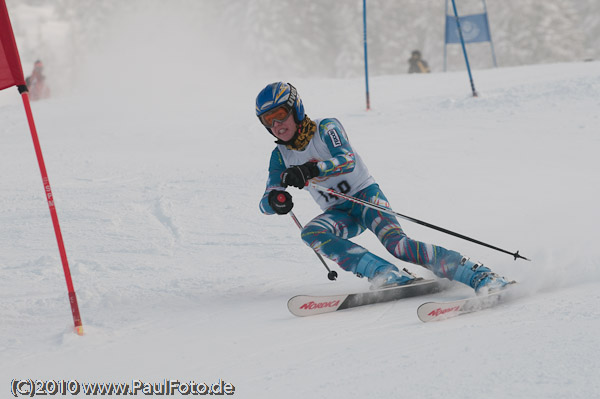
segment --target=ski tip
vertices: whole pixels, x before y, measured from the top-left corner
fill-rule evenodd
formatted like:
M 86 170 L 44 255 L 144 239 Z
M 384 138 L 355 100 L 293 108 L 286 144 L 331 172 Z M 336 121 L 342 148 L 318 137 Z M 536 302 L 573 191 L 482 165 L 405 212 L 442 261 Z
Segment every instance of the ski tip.
M 457 302 L 427 302 L 420 305 L 417 310 L 417 315 L 419 319 L 423 322 L 440 321 L 448 318 L 453 317 L 459 314 L 461 306 L 458 300 Z
M 479 292 L 476 296 L 452 301 L 430 302 L 424 303 L 417 308 L 417 315 L 420 320 L 424 322 L 439 321 L 465 314 L 472 313 L 481 310 L 490 308 L 507 300 L 514 298 L 514 288 L 508 288 L 517 285 L 516 281 L 512 281 L 501 288 L 484 292 Z
M 349 294 L 341 294 L 343 295 L 322 296 L 324 297 L 314 296 L 298 295 L 293 297 L 288 300 L 288 310 L 294 315 L 300 317 L 308 316 L 337 311 L 341 305 L 348 295 Z

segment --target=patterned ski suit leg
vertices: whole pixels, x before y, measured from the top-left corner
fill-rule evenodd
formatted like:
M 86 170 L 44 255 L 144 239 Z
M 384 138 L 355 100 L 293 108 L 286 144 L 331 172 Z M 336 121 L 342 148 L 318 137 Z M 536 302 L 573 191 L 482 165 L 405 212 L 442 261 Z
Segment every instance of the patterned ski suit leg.
M 335 262 L 343 269 L 347 271 L 354 272 L 357 264 L 362 256 L 369 252 L 366 249 L 350 241 L 349 239 L 358 235 L 364 231 L 364 227 L 360 225 L 359 220 L 351 215 L 346 211 L 339 209 L 333 208 L 316 217 L 307 224 L 302 231 L 301 236 L 303 241 L 318 253 Z
M 423 266 L 431 271 L 436 275 L 444 278 L 453 279 L 457 268 L 462 258 L 460 253 L 438 246 L 414 240 L 406 236 L 396 217 L 370 208 L 361 207 L 360 219 L 362 224 L 374 233 L 387 250 L 394 256 L 403 261 Z M 371 185 L 357 195 L 359 198 L 388 207 L 390 206 L 386 198 L 377 185 Z

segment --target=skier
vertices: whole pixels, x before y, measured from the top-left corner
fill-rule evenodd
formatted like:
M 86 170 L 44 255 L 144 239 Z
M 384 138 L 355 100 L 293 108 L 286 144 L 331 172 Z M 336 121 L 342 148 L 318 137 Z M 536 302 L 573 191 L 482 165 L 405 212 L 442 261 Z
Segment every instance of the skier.
M 263 125 L 276 139 L 276 148 L 272 151 L 266 188 L 259 206 L 263 214 L 288 214 L 293 206 L 292 196 L 285 189 L 290 186 L 303 189 L 311 179 L 337 191 L 365 200 L 388 207 L 387 199 L 372 176 L 361 158 L 351 145 L 344 129 L 338 119 L 330 118 L 312 120 L 306 115 L 303 104 L 295 87 L 288 83 L 278 82 L 267 85 L 256 97 L 256 114 Z M 343 269 L 359 276 L 368 278 L 374 289 L 390 285 L 405 285 L 414 281 L 416 277 L 406 270 L 400 270 L 391 263 L 349 240 L 367 229 L 371 230 L 390 253 L 402 261 L 420 265 L 430 270 L 437 276 L 461 282 L 474 288 L 477 293 L 504 287 L 509 282 L 480 263 L 475 262 L 457 252 L 434 245 L 413 240 L 406 235 L 395 217 L 334 196 L 323 193 L 310 186 L 307 189 L 324 212 L 316 217 L 303 228 L 301 234 L 302 240 L 315 251 L 335 262 Z
M 430 71 L 428 64 L 423 58 L 422 60 L 421 52 L 418 50 L 414 50 L 411 54 L 411 56 L 408 61 L 409 67 L 408 73 L 429 73 Z
M 26 78 L 26 84 L 28 88 L 30 99 L 34 101 L 41 99 L 50 98 L 50 90 L 46 83 L 46 78 L 43 72 L 43 64 L 41 60 L 37 60 L 34 64 L 34 68 L 31 75 Z

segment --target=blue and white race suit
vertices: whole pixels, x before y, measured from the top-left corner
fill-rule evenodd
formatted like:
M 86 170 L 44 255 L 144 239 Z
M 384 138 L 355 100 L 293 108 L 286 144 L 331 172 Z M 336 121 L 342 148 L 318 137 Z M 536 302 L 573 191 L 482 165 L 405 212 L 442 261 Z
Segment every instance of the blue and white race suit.
M 426 267 L 438 276 L 452 279 L 462 257 L 460 253 L 434 245 L 413 240 L 404 233 L 396 217 L 317 190 L 309 186 L 308 190 L 324 212 L 308 223 L 301 232 L 302 240 L 318 253 L 337 263 L 342 269 L 356 273 L 357 267 L 363 257 L 367 254 L 378 259 L 382 266 L 392 264 L 372 254 L 366 249 L 349 240 L 367 229 L 371 230 L 390 253 L 400 260 Z M 269 167 L 269 175 L 265 191 L 260 204 L 260 209 L 265 215 L 275 213 L 268 203 L 268 195 L 273 190 L 283 190 L 281 183 L 281 174 L 286 168 L 316 160 L 321 175 L 313 179 L 322 186 L 374 203 L 389 207 L 387 200 L 359 155 L 354 151 L 340 122 L 336 118 L 328 119 L 316 120 L 317 130 L 308 145 L 301 151 L 289 149 L 284 145 L 278 145 L 272 152 Z

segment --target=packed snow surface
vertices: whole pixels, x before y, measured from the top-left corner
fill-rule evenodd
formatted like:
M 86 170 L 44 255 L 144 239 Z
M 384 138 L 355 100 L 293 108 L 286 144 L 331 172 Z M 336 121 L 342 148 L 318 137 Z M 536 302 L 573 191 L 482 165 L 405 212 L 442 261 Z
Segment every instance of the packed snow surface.
M 26 119 L 18 94 L 0 108 L 0 275 L 0 393 L 8 398 L 12 379 L 73 380 L 84 382 L 160 383 L 166 379 L 210 384 L 222 380 L 235 386 L 234 398 L 597 398 L 600 393 L 600 249 L 598 242 L 600 175 L 600 66 L 599 62 L 531 66 L 473 71 L 479 98 L 472 97 L 466 73 L 384 76 L 370 79 L 371 111 L 365 111 L 364 80 L 295 79 L 285 76 L 262 79 L 227 80 L 166 87 L 130 82 L 123 87 L 98 80 L 80 93 L 33 103 L 33 110 L 54 195 L 86 335 L 75 335 L 61 262 Z M 333 283 L 312 251 L 301 242 L 298 230 L 289 216 L 263 216 L 259 211 L 273 139 L 254 117 L 254 97 L 268 82 L 288 79 L 297 87 L 310 118 L 337 117 L 396 211 L 464 234 L 531 258 L 531 263 L 407 222 L 401 222 L 408 236 L 450 248 L 481 261 L 496 272 L 518 281 L 525 294 L 516 300 L 488 310 L 428 325 L 417 320 L 416 309 L 423 301 L 455 299 L 475 294 L 463 285 L 443 293 L 306 318 L 293 317 L 285 305 L 293 295 L 339 293 L 368 290 L 369 284 L 329 263 L 341 276 Z M 308 194 L 291 188 L 298 219 L 304 224 L 320 212 Z M 369 231 L 354 240 L 387 259 L 394 260 Z M 433 277 L 426 269 L 394 261 L 423 277 Z

